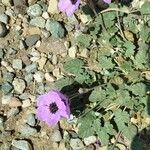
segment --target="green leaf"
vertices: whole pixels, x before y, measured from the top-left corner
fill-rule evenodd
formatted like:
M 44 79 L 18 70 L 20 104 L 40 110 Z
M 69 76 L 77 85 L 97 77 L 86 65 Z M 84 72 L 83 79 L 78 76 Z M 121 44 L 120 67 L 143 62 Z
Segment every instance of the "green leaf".
M 76 41 L 79 46 L 83 48 L 88 48 L 90 45 L 90 41 L 91 43 L 92 37 L 90 35 L 86 34 L 82 34 L 76 37 Z
M 133 55 L 135 51 L 133 50 L 136 48 L 134 44 L 132 42 L 128 41 L 126 41 L 123 46 L 125 47 L 125 55 L 128 57 L 134 56 Z
M 134 84 L 128 87 L 129 90 L 133 92 L 132 93 L 138 96 L 144 96 L 146 93 L 146 85 L 143 83 L 137 83 L 135 84 Z
M 94 91 L 93 90 L 89 98 L 89 101 L 94 102 L 100 102 L 105 101 L 103 100 L 107 97 L 106 96 L 105 90 L 103 90 L 99 87 L 100 88 L 95 88 Z
M 94 134 L 94 129 L 92 127 L 93 123 L 96 118 L 94 114 L 91 112 L 88 113 L 88 114 L 80 119 L 79 120 L 79 121 L 81 125 L 80 124 L 78 132 L 79 136 L 83 138 L 88 137 Z
M 99 56 L 98 60 L 100 65 L 101 65 L 102 68 L 109 69 L 113 69 L 114 65 L 112 62 L 111 58 L 108 58 L 104 56 Z
M 120 132 L 121 131 L 125 129 L 123 128 L 126 128 L 125 122 L 126 123 L 130 122 L 129 121 L 129 114 L 125 111 L 120 110 L 122 109 L 118 109 L 118 110 L 114 112 L 115 117 L 114 118 L 115 121 Z
M 122 131 L 124 136 L 129 140 L 132 141 L 136 135 L 138 130 L 137 131 L 137 127 L 133 125 L 130 125 L 127 127 Z
M 80 59 L 76 59 L 78 58 L 74 59 L 73 59 L 69 61 L 65 62 L 64 67 L 65 71 L 66 71 L 73 74 L 78 74 L 78 73 L 81 69 L 84 64 L 84 62 Z
M 142 40 L 147 41 L 150 36 L 150 27 L 149 27 L 145 25 L 141 28 L 141 29 L 140 33 L 139 33 Z
M 140 10 L 141 14 L 146 15 L 148 15 L 149 14 L 150 16 L 150 2 L 146 2 L 141 6 Z
M 102 129 L 100 130 L 96 133 L 98 136 L 102 144 L 102 145 L 106 145 L 109 144 L 109 136 L 105 130 L 104 128 L 100 128 Z

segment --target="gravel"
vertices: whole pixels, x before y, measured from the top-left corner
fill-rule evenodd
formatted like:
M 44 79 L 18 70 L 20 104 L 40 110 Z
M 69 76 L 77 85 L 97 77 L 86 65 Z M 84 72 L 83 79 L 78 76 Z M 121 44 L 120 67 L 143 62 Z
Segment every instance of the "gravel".
M 17 148 L 21 150 L 32 150 L 32 147 L 28 141 L 24 140 L 13 140 L 12 143 L 12 147 L 13 145 L 16 149 Z
M 35 118 L 35 114 L 31 113 L 27 116 L 27 124 L 33 127 L 34 125 L 35 127 L 36 122 Z
M 27 9 L 27 14 L 32 17 L 36 17 L 41 15 L 42 13 L 42 9 L 40 5 L 39 4 L 35 4 L 31 6 Z
M 36 44 L 36 42 L 40 39 L 40 35 L 36 34 L 32 35 L 31 35 L 27 37 L 26 38 L 25 42 L 27 46 L 31 47 L 32 46 L 35 44 Z
M 8 32 L 5 24 L 1 22 L 0 23 L 0 37 L 2 37 L 6 36 L 7 32 Z
M 71 138 L 70 141 L 70 145 L 73 150 L 82 150 L 84 147 L 84 145 L 82 141 L 80 140 L 82 139 L 77 138 L 73 139 L 75 138 Z
M 14 69 L 16 69 L 21 70 L 23 65 L 23 64 L 21 59 L 14 59 L 12 65 Z
M 32 19 L 31 18 L 30 23 L 31 25 L 42 28 L 45 28 L 45 19 L 41 17 L 36 17 Z
M 26 85 L 24 80 L 19 78 L 15 78 L 13 81 L 13 83 L 14 89 L 17 93 L 22 94 L 25 89 Z
M 8 24 L 9 18 L 6 14 L 2 13 L 1 15 L 0 13 L 0 22 L 2 22 L 6 24 Z
M 7 94 L 11 92 L 13 88 L 12 84 L 8 82 L 4 82 L 2 85 L 2 87 L 1 87 L 4 94 Z
M 65 29 L 64 28 L 59 22 L 48 19 L 45 26 L 48 31 L 50 31 L 50 33 L 51 33 L 53 37 L 58 38 L 63 38 L 65 35 Z

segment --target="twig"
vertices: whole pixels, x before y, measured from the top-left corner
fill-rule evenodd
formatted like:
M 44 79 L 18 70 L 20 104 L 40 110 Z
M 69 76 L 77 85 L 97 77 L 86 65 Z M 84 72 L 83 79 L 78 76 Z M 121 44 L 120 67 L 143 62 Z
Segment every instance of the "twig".
M 117 145 L 118 140 L 122 133 L 120 130 L 119 132 L 113 145 L 112 150 L 114 150 L 116 143 Z

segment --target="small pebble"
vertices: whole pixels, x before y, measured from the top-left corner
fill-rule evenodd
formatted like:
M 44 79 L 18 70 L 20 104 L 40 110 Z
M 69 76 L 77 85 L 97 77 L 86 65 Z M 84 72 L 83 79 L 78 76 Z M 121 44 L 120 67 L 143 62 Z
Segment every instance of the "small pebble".
M 24 140 L 13 140 L 12 142 L 12 146 L 13 146 L 18 149 L 21 150 L 33 150 L 32 147 L 28 141 Z
M 11 101 L 9 103 L 9 107 L 20 107 L 22 105 L 21 101 L 17 98 L 16 97 L 12 97 Z
M 71 138 L 70 141 L 70 145 L 73 150 L 80 150 L 84 149 L 84 145 L 82 141 L 78 138 L 75 139 Z
M 77 51 L 77 47 L 75 46 L 73 46 L 69 48 L 68 53 L 71 58 L 75 58 L 76 56 Z
M 13 59 L 12 67 L 15 69 L 21 70 L 23 65 L 22 62 L 22 60 L 20 59 Z
M 53 71 L 53 75 L 57 78 L 59 79 L 61 77 L 60 73 L 60 69 L 59 68 L 55 68 Z
M 13 81 L 14 90 L 20 94 L 22 94 L 25 89 L 26 85 L 24 80 L 19 78 L 15 78 Z
M 25 125 L 20 126 L 19 130 L 22 136 L 23 136 L 29 137 L 34 135 L 38 132 L 37 131 L 36 129 L 29 126 L 30 125 L 25 124 Z
M 42 16 L 44 19 L 48 19 L 49 17 L 49 16 L 48 12 L 43 12 Z
M 3 130 L 4 126 L 4 117 L 0 116 L 0 130 Z
M 27 124 L 31 126 L 35 126 L 36 122 L 35 118 L 35 114 L 31 113 L 27 116 Z
M 40 5 L 38 4 L 33 4 L 35 5 L 30 6 L 27 11 L 27 14 L 32 17 L 36 17 L 41 15 L 42 13 L 42 9 Z
M 26 38 L 25 42 L 28 47 L 30 47 L 34 45 L 35 43 L 36 45 L 36 42 L 40 39 L 40 35 L 36 34 L 32 35 L 31 35 L 27 37 Z
M 13 0 L 14 8 L 14 10 L 16 14 L 20 14 L 24 15 L 26 12 L 27 5 L 27 1 L 25 0 Z
M 84 142 L 86 146 L 87 146 L 96 142 L 96 140 L 97 140 L 95 136 L 90 136 L 88 137 L 83 139 Z
M 65 35 L 65 29 L 64 28 L 59 22 L 48 19 L 45 26 L 48 31 L 50 31 L 50 33 L 51 33 L 53 37 L 58 38 L 63 38 Z
M 55 65 L 56 65 L 58 60 L 56 55 L 53 55 L 52 58 L 52 64 Z
M 9 93 L 13 90 L 13 86 L 8 82 L 4 82 L 2 85 L 2 87 L 1 87 L 4 94 L 8 94 Z
M 3 95 L 2 98 L 2 104 L 4 105 L 9 104 L 10 100 L 11 102 L 12 96 L 11 94 L 8 95 Z
M 2 13 L 1 15 L 0 13 L 0 22 L 3 22 L 4 24 L 8 24 L 8 20 L 9 20 L 8 16 L 6 14 Z
M 47 11 L 51 14 L 58 14 L 59 13 L 58 8 L 58 1 L 56 0 L 49 0 L 49 4 L 48 9 Z
M 61 132 L 58 130 L 54 130 L 51 136 L 52 141 L 56 142 L 60 142 L 62 139 Z
M 1 0 L 2 3 L 7 6 L 11 6 L 13 4 L 13 0 Z
M 4 53 L 5 55 L 4 50 L 5 49 L 0 48 L 0 59 L 3 59 L 4 57 Z
M 37 64 L 35 63 L 33 63 L 27 66 L 26 67 L 25 69 L 27 73 L 32 73 L 37 71 Z
M 7 118 L 9 118 L 15 116 L 19 113 L 19 109 L 17 108 L 11 108 L 7 113 Z
M 33 76 L 35 80 L 35 81 L 39 82 L 43 82 L 44 78 L 44 73 L 39 71 L 37 71 Z
M 7 72 L 4 74 L 3 75 L 3 81 L 7 82 L 12 83 L 13 80 L 15 75 L 13 74 L 15 73 Z
M 43 83 L 41 82 L 40 82 L 37 84 L 36 91 L 38 94 L 43 94 L 45 91 L 45 87 Z
M 45 28 L 45 19 L 41 17 L 36 17 L 32 19 L 31 18 L 30 23 L 31 25 L 42 28 Z
M 6 36 L 7 32 L 8 32 L 5 24 L 1 22 L 0 23 L 0 37 L 2 37 Z
M 50 82 L 56 81 L 55 80 L 55 78 L 49 73 L 45 73 L 45 79 Z
M 41 57 L 38 61 L 39 68 L 37 69 L 42 70 L 43 69 L 45 64 L 46 64 L 47 58 L 45 57 Z
M 33 79 L 33 74 L 29 74 L 25 75 L 25 81 L 29 84 Z
M 30 106 L 31 106 L 31 102 L 30 99 L 25 99 L 27 100 L 23 100 L 22 103 L 22 108 L 26 108 Z

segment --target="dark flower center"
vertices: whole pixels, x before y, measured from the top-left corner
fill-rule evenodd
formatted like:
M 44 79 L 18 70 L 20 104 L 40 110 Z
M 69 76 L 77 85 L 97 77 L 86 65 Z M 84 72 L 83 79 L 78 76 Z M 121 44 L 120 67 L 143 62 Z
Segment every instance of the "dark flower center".
M 77 0 L 71 0 L 71 2 L 73 5 L 76 4 Z
M 54 114 L 58 111 L 58 107 L 56 103 L 54 102 L 50 104 L 49 107 L 50 112 Z

